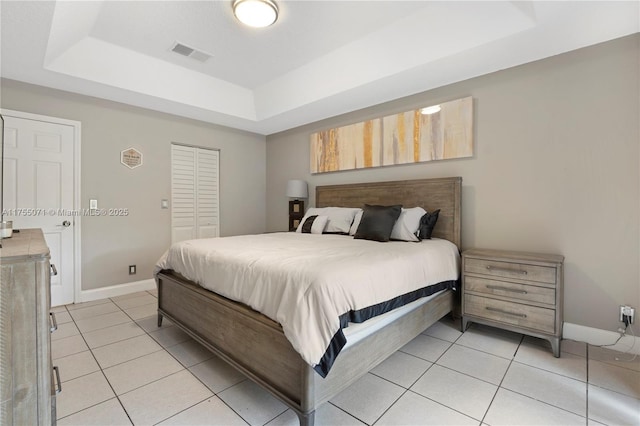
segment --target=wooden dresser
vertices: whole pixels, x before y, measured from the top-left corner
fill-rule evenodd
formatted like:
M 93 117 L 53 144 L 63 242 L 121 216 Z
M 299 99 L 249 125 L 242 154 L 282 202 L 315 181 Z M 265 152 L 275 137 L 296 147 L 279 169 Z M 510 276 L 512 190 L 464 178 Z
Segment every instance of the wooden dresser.
M 19 425 L 50 425 L 56 423 L 54 382 L 60 383 L 54 380 L 54 370 L 51 359 L 50 334 L 56 329 L 55 318 L 50 312 L 50 275 L 49 250 L 40 229 L 25 229 L 9 238 L 1 240 L 0 259 L 0 424 L 4 426 Z
M 550 340 L 554 356 L 559 357 L 563 323 L 563 256 L 555 255 L 481 249 L 470 249 L 463 252 L 462 259 L 462 331 L 466 330 L 468 322 L 476 322 Z

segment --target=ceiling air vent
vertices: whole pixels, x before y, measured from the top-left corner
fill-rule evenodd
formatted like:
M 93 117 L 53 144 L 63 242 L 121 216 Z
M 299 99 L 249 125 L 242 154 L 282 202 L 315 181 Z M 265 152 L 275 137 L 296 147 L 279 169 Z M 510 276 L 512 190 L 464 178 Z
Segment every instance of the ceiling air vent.
M 183 56 L 189 57 L 203 63 L 213 56 L 209 54 L 195 49 L 180 43 L 176 42 L 170 50 L 174 52 Z

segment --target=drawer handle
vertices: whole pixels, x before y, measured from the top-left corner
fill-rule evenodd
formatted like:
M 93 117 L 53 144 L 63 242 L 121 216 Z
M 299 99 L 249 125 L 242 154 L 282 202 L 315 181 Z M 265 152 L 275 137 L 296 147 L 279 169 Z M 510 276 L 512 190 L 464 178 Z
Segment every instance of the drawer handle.
M 53 369 L 55 373 L 56 381 L 56 389 L 55 393 L 58 394 L 62 392 L 61 382 L 59 370 L 58 366 L 53 366 Z
M 489 265 L 487 265 L 486 268 L 487 270 L 494 271 L 505 272 L 510 273 L 514 273 L 522 275 L 527 275 L 527 271 L 525 270 L 515 270 L 504 268 L 497 267 Z
M 486 288 L 494 290 L 499 290 L 504 291 L 521 294 L 528 294 L 528 292 L 524 290 L 513 289 L 511 288 L 501 286 L 491 285 L 486 285 Z
M 490 307 L 486 307 L 486 310 L 497 312 L 505 314 L 522 318 L 527 318 L 527 315 L 525 314 L 516 313 L 507 311 L 501 309 Z
M 50 332 L 52 333 L 58 329 L 57 321 L 56 320 L 55 314 L 54 312 L 50 312 L 51 323 Z
M 52 274 L 53 276 L 57 276 L 58 274 L 57 270 L 54 264 L 50 264 L 51 270 L 52 270 Z

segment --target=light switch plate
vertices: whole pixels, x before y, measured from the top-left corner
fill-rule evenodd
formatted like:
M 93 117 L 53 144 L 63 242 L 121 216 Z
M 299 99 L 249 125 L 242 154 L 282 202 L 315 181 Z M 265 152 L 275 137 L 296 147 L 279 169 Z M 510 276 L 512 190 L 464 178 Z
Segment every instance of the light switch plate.
M 169 207 L 169 203 L 167 199 L 162 199 L 161 202 L 161 208 L 164 209 L 168 209 Z
M 97 199 L 91 199 L 90 201 L 89 208 L 94 210 L 98 208 L 98 203 Z

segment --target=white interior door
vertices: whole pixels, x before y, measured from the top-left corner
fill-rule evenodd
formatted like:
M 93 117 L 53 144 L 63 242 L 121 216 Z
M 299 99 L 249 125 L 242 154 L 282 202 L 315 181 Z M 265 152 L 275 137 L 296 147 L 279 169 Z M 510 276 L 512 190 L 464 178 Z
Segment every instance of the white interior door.
M 14 117 L 3 114 L 5 118 L 3 184 L 3 205 L 5 212 L 4 220 L 12 220 L 14 229 L 31 228 L 42 228 L 51 253 L 51 263 L 55 265 L 59 275 L 51 276 L 51 301 L 53 306 L 74 303 L 74 235 L 75 217 L 65 214 L 74 210 L 74 160 L 75 130 L 74 126 L 37 120 Z

